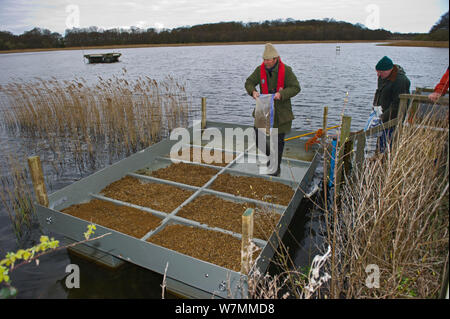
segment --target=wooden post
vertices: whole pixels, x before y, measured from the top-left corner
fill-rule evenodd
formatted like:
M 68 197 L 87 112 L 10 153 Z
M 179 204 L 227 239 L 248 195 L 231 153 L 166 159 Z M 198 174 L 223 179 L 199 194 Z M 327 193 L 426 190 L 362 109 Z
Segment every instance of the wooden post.
M 250 261 L 252 258 L 252 252 L 250 249 L 250 244 L 253 237 L 253 228 L 254 223 L 253 221 L 254 213 L 254 209 L 249 208 L 242 214 L 242 233 L 241 256 L 241 275 L 248 275 L 250 268 L 251 268 Z
M 365 151 L 366 137 L 365 132 L 360 132 L 356 137 L 357 147 L 355 156 L 356 168 L 358 173 L 360 173 L 363 166 L 364 161 L 365 157 Z
M 343 164 L 344 173 L 349 177 L 352 169 L 352 160 L 354 149 L 354 144 L 353 139 L 349 138 L 345 143 L 344 147 Z
M 401 125 L 403 123 L 404 117 L 406 113 L 407 109 L 407 103 L 410 95 L 408 94 L 400 94 L 400 100 L 399 104 L 398 115 L 397 117 L 398 121 L 397 125 Z
M 322 140 L 324 146 L 326 140 L 327 134 L 327 123 L 328 111 L 328 107 L 326 106 L 324 107 L 323 116 L 323 128 L 322 126 L 323 133 Z
M 41 162 L 39 156 L 28 157 L 28 163 L 31 175 L 35 193 L 38 203 L 43 206 L 48 207 L 49 203 L 47 194 L 44 180 L 42 167 Z
M 352 117 L 344 116 L 342 118 L 341 130 L 339 144 L 339 151 L 337 154 L 336 160 L 337 166 L 335 172 L 336 176 L 335 181 L 335 194 L 338 195 L 339 193 L 342 174 L 343 166 L 343 158 L 345 154 L 344 152 L 345 148 L 345 144 L 348 139 L 350 134 L 351 118 Z
M 416 99 L 411 99 L 411 101 L 408 108 L 408 117 L 412 119 L 415 117 L 419 107 L 419 101 L 415 100 Z
M 411 116 L 412 115 L 411 111 L 413 111 L 408 107 L 411 106 L 414 101 L 414 97 L 413 96 L 410 100 L 411 95 L 407 94 L 400 94 L 399 99 L 400 97 L 399 107 L 397 116 L 396 120 L 397 120 L 396 126 L 394 126 L 395 130 L 393 135 L 391 138 L 391 142 L 392 148 L 394 148 L 398 146 L 399 140 L 399 136 L 401 133 L 404 121 L 406 116 Z M 409 104 L 408 106 L 408 102 L 409 100 Z
M 206 98 L 204 97 L 202 97 L 202 101 L 201 110 L 202 114 L 201 127 L 202 130 L 206 128 Z

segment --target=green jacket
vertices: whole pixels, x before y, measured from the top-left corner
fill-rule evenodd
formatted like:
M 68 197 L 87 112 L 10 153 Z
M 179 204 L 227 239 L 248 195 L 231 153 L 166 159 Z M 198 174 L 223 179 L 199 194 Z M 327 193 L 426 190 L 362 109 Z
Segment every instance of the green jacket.
M 390 76 L 385 79 L 378 78 L 378 87 L 375 94 L 374 99 L 373 106 L 381 106 L 383 113 L 381 117 L 382 122 L 386 122 L 397 117 L 398 113 L 399 103 L 400 102 L 399 95 L 405 93 L 407 94 L 410 93 L 410 81 L 407 77 L 402 67 L 398 65 L 394 65 L 393 71 Z
M 297 79 L 291 68 L 285 64 L 285 72 L 284 89 L 280 90 L 281 100 L 275 100 L 274 107 L 275 113 L 273 127 L 278 128 L 278 133 L 287 133 L 290 131 L 294 117 L 292 110 L 291 100 L 290 99 L 299 93 L 301 89 Z M 252 97 L 252 93 L 261 82 L 260 75 L 260 65 L 254 71 L 247 79 L 245 83 L 245 88 L 248 94 Z M 270 75 L 267 71 L 267 79 L 269 92 L 275 91 L 276 89 L 278 77 L 278 63 Z M 261 86 L 260 91 L 261 93 Z

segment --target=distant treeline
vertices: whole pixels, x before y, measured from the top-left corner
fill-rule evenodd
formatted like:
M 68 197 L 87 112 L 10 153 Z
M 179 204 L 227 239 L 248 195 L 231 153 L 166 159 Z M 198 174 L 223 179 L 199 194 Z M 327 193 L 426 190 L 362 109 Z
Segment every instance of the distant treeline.
M 383 40 L 388 38 L 392 35 L 389 31 L 381 30 L 370 30 L 358 25 L 343 22 L 327 21 L 284 21 L 277 20 L 258 23 L 225 22 L 221 23 L 197 25 L 190 27 L 182 27 L 158 32 L 154 29 L 124 31 L 117 29 L 108 30 L 101 32 L 95 29 L 67 30 L 64 41 L 67 46 L 77 46 L 119 44 L 138 44 L 187 43 L 220 42 L 274 41 L 303 40 Z
M 35 28 L 20 35 L 15 35 L 6 31 L 0 31 L 0 50 L 47 48 L 80 47 L 110 45 L 155 44 L 170 44 L 224 42 L 273 41 L 294 41 L 311 40 L 315 41 L 334 40 L 342 41 L 363 40 L 411 39 L 418 34 L 406 34 L 392 33 L 383 29 L 371 30 L 360 24 L 353 24 L 331 19 L 300 21 L 291 19 L 244 23 L 240 22 L 226 22 L 197 25 L 190 27 L 181 27 L 168 30 L 158 30 L 151 28 L 145 30 L 134 27 L 127 29 L 115 29 L 103 30 L 96 27 L 67 29 L 64 36 L 46 29 Z
M 430 30 L 428 34 L 422 34 L 415 37 L 416 40 L 421 40 L 442 41 L 449 41 L 449 12 L 448 12 L 443 15 L 440 18 L 433 26 Z
M 12 33 L 5 31 L 0 31 L 0 50 L 26 49 L 47 48 L 58 48 L 65 47 L 64 38 L 60 34 L 46 29 L 35 28 L 31 30 L 26 32 L 21 35 L 13 35 Z

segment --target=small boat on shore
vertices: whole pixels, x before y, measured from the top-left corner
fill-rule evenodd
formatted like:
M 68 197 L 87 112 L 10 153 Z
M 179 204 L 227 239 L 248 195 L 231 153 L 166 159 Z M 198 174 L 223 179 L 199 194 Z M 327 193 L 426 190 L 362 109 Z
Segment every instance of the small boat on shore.
M 84 58 L 88 59 L 89 63 L 111 63 L 118 62 L 121 55 L 121 53 L 104 53 L 100 54 L 88 54 L 84 55 Z

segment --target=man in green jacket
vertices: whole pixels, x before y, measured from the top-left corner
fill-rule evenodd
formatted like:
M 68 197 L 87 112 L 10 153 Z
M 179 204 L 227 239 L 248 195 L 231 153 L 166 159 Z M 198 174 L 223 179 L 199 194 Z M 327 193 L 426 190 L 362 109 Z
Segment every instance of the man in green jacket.
M 248 77 L 245 83 L 245 89 L 249 95 L 256 99 L 262 94 L 274 94 L 274 105 L 273 128 L 277 128 L 277 134 L 276 139 L 278 146 L 278 162 L 277 171 L 271 175 L 279 176 L 284 143 L 285 134 L 291 130 L 292 122 L 294 118 L 290 99 L 299 93 L 301 89 L 298 81 L 291 68 L 282 62 L 277 51 L 271 43 L 266 43 L 263 55 L 263 63 L 255 69 L 253 73 Z M 258 146 L 258 131 L 255 127 L 256 139 Z M 260 93 L 255 89 L 258 84 Z M 266 148 L 266 154 L 269 155 L 269 150 Z
M 376 64 L 376 70 L 378 78 L 378 86 L 374 98 L 373 106 L 381 106 L 382 110 L 381 121 L 384 123 L 389 121 L 389 120 L 397 118 L 400 100 L 399 95 L 404 93 L 409 94 L 410 92 L 410 81 L 407 77 L 402 67 L 398 65 L 394 65 L 392 61 L 389 57 L 385 56 Z M 390 143 L 391 138 L 394 128 L 391 128 L 384 131 L 379 141 L 379 149 L 382 154 L 388 143 Z

